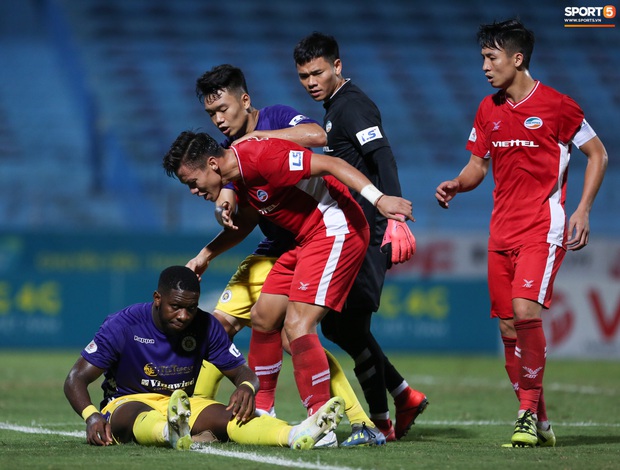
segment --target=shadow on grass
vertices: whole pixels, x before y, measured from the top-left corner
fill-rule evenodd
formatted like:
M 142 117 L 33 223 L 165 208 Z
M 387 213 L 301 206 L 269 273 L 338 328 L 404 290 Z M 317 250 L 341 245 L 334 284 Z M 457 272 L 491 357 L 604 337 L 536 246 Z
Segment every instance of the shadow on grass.
M 569 447 L 592 446 L 597 445 L 620 444 L 620 435 L 600 436 L 602 435 L 573 435 L 571 436 L 559 436 L 556 446 L 559 447 Z

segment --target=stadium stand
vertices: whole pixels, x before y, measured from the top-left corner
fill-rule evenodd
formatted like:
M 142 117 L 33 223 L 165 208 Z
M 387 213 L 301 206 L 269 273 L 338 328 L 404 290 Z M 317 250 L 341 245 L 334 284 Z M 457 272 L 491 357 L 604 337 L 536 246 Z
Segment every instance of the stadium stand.
M 438 209 L 433 196 L 436 184 L 459 171 L 468 158 L 464 147 L 479 100 L 492 91 L 482 76 L 475 35 L 478 24 L 517 15 L 537 33 L 537 46 L 531 69 L 535 77 L 576 98 L 611 152 L 610 173 L 596 204 L 613 211 L 595 211 L 592 221 L 597 230 L 616 234 L 620 226 L 620 190 L 615 182 L 620 176 L 620 166 L 612 158 L 620 145 L 620 134 L 612 130 L 620 108 L 620 50 L 616 31 L 602 30 L 574 31 L 563 27 L 563 8 L 531 0 L 519 2 L 441 1 L 422 4 L 405 0 L 365 1 L 355 0 L 302 2 L 237 0 L 228 2 L 136 0 L 35 0 L 0 2 L 0 43 L 3 65 L 0 69 L 0 214 L 4 229 L 45 229 L 196 230 L 212 227 L 212 217 L 202 201 L 189 197 L 161 171 L 161 158 L 180 130 L 201 128 L 218 135 L 194 95 L 195 78 L 214 65 L 229 62 L 245 70 L 255 106 L 287 103 L 320 120 L 323 108 L 309 99 L 297 81 L 292 56 L 294 43 L 314 29 L 334 34 L 341 44 L 345 75 L 353 78 L 379 105 L 389 137 L 397 155 L 406 196 L 413 200 L 418 230 L 437 230 L 472 227 L 479 230 L 489 218 L 491 181 L 458 203 L 463 207 L 448 217 Z M 585 159 L 575 151 L 574 165 L 583 168 Z

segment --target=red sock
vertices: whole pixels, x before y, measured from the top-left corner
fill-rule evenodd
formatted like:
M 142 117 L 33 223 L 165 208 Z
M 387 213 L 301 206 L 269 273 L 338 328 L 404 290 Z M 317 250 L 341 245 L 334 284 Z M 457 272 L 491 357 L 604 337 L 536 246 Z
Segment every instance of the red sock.
M 290 347 L 295 379 L 301 399 L 308 412 L 308 416 L 312 415 L 316 410 L 330 399 L 330 374 L 328 361 L 317 334 L 308 334 L 295 339 L 290 343 Z
M 529 410 L 537 413 L 539 406 L 539 402 L 542 391 L 542 387 L 546 357 L 546 342 L 541 319 L 533 319 L 515 321 L 514 324 L 517 335 L 516 354 L 519 359 L 519 388 L 520 410 Z
M 249 366 L 256 374 L 259 380 L 260 386 L 255 398 L 256 408 L 267 411 L 274 407 L 275 401 L 275 392 L 278 379 L 282 364 L 282 349 L 281 330 L 275 330 L 268 332 L 261 332 L 253 329 L 251 335 L 248 357 Z
M 504 345 L 505 361 L 505 368 L 514 391 L 519 399 L 519 366 L 518 359 L 515 355 L 515 350 L 517 339 L 509 337 L 501 336 Z

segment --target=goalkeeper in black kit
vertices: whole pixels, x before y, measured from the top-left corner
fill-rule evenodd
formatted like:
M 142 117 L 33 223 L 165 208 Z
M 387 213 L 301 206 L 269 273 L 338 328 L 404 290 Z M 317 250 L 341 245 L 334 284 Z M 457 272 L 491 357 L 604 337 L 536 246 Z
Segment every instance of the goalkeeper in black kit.
M 294 59 L 301 84 L 315 101 L 322 101 L 325 109 L 324 126 L 327 136 L 327 144 L 322 153 L 343 159 L 367 176 L 377 189 L 375 195 L 352 193 L 365 213 L 370 229 L 371 238 L 364 262 L 341 313 L 329 312 L 321 322 L 323 334 L 347 352 L 355 361 L 355 372 L 368 403 L 371 419 L 389 442 L 404 437 L 419 414 L 423 412 L 428 403 L 427 397 L 409 385 L 386 357 L 371 331 L 371 316 L 379 309 L 381 293 L 387 269 L 394 263 L 403 263 L 415 253 L 415 239 L 403 218 L 402 222 L 386 219 L 376 209 L 376 203 L 382 195 L 402 196 L 396 162 L 382 125 L 380 112 L 372 100 L 350 80 L 343 77 L 338 45 L 334 37 L 315 32 L 300 41 L 294 49 Z M 386 389 L 394 399 L 396 415 L 394 424 L 390 419 Z M 360 428 L 360 433 L 368 431 Z

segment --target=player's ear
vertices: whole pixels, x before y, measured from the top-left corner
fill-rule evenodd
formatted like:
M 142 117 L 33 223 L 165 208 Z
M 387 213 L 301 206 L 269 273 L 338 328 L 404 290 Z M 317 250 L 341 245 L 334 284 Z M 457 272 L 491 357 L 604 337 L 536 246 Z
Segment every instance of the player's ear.
M 154 291 L 153 296 L 155 307 L 159 307 L 161 303 L 161 295 L 158 291 Z
M 334 71 L 336 75 L 341 75 L 342 71 L 342 63 L 340 59 L 338 57 L 336 60 L 335 58 L 333 65 Z
M 522 66 L 524 61 L 524 57 L 522 53 L 520 52 L 518 52 L 514 54 L 513 58 L 514 66 L 518 68 Z
M 244 93 L 241 97 L 241 99 L 242 105 L 245 110 L 248 110 L 251 106 L 251 99 L 249 94 L 248 93 Z

